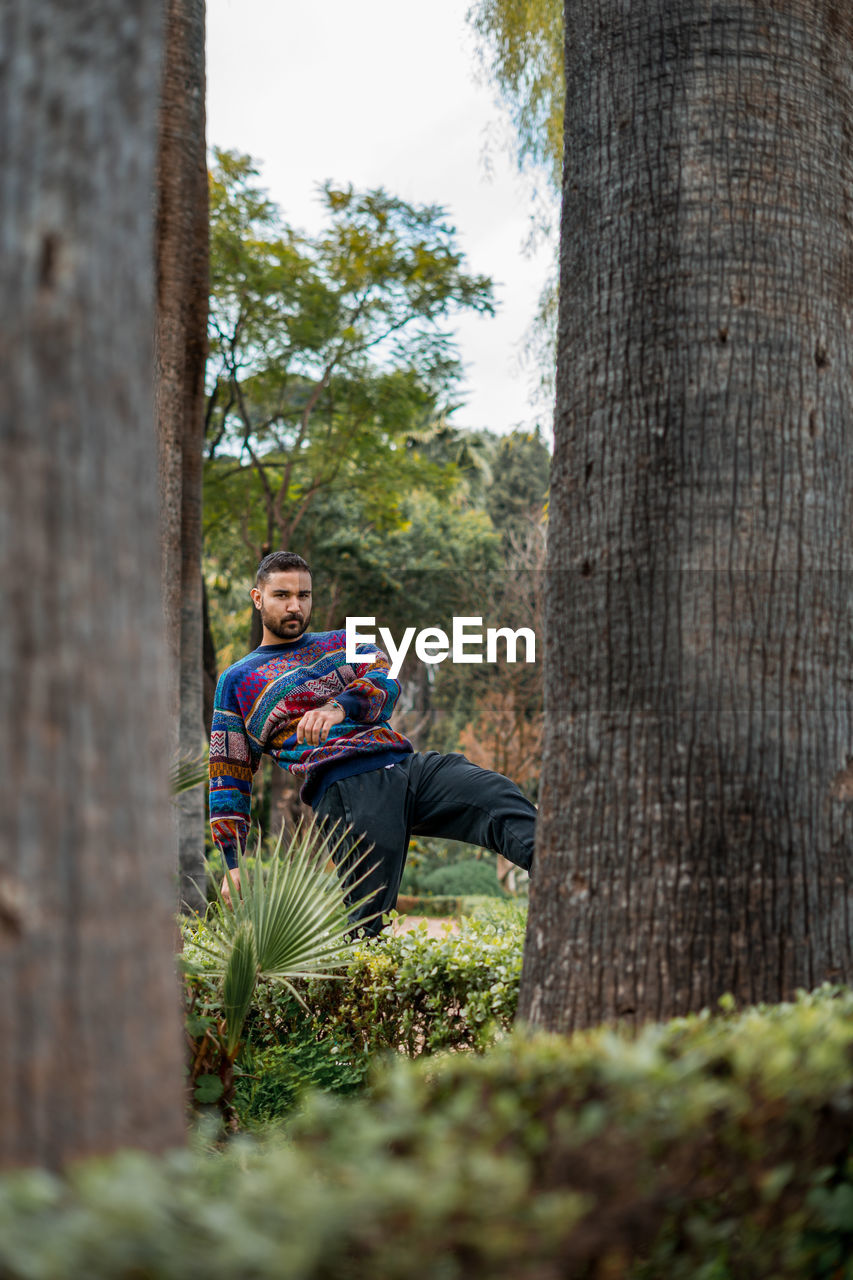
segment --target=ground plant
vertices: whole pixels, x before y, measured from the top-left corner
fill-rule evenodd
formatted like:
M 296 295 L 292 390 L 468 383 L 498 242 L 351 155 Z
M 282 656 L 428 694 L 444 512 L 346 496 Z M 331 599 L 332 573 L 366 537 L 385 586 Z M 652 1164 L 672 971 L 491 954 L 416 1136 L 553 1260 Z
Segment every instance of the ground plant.
M 480 898 L 474 915 L 446 925 L 438 937 L 430 936 L 425 923 L 412 931 L 397 933 L 388 928 L 380 938 L 353 943 L 346 965 L 332 981 L 305 979 L 288 984 L 260 976 L 244 1021 L 238 1051 L 223 1066 L 221 1028 L 226 1018 L 221 984 L 206 958 L 209 954 L 200 924 L 185 925 L 186 949 L 192 961 L 186 976 L 186 1023 L 194 1104 L 201 1109 L 221 1102 L 223 1072 L 228 1078 L 229 1122 L 248 1127 L 287 1116 L 307 1090 L 315 1088 L 342 1095 L 362 1090 L 382 1058 L 398 1055 L 414 1058 L 448 1049 L 483 1051 L 510 1028 L 516 1007 L 526 915 L 523 905 Z
M 354 948 L 343 886 L 331 866 L 339 842 L 331 842 L 312 824 L 299 824 L 287 837 L 283 826 L 267 861 L 239 853 L 235 873 L 226 868 L 223 886 L 213 881 L 214 898 L 205 915 L 185 924 L 181 963 L 186 982 L 187 1000 L 186 1030 L 191 1052 L 190 1078 L 194 1100 L 202 1105 L 219 1102 L 231 1126 L 237 1122 L 231 1104 L 234 1087 L 234 1064 L 244 1043 L 246 1021 L 256 1000 L 260 982 L 299 1004 L 304 1003 L 294 983 L 311 977 L 324 980 L 345 969 Z M 359 858 L 353 865 L 354 880 L 348 893 L 359 904 Z

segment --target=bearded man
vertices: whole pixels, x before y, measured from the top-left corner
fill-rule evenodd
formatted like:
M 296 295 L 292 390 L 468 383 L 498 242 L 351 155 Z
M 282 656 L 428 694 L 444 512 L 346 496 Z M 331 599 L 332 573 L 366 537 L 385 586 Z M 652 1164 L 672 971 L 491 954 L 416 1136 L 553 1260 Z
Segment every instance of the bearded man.
M 356 896 L 368 899 L 352 909 L 351 922 L 371 936 L 380 933 L 383 914 L 395 906 L 411 834 L 457 839 L 490 849 L 528 871 L 533 859 L 535 808 L 511 779 L 476 766 L 459 754 L 419 753 L 389 724 L 400 686 L 390 677 L 388 657 L 374 644 L 358 645 L 356 655 L 371 660 L 346 662 L 346 631 L 308 632 L 312 603 L 312 572 L 301 556 L 279 550 L 262 559 L 251 596 L 263 624 L 262 645 L 223 672 L 216 689 L 210 748 L 210 813 L 213 838 L 231 872 L 231 882 L 239 889 L 238 850 L 245 851 L 250 821 L 252 782 L 264 752 L 302 781 L 301 798 L 314 809 L 317 818 L 348 833 L 335 854 L 338 872 L 348 880 L 356 854 L 367 851 Z M 228 877 L 222 881 L 222 896 L 231 903 Z

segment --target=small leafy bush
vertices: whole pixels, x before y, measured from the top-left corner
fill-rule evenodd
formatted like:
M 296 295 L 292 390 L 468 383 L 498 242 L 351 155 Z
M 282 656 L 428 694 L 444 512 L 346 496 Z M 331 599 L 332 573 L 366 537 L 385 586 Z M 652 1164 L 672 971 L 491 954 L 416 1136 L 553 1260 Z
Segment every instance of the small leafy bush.
M 426 888 L 426 881 L 434 873 L 467 860 L 480 861 L 493 869 L 495 882 L 497 881 L 496 858 L 490 851 L 480 850 L 476 859 L 470 859 L 471 847 L 459 841 L 420 836 L 410 839 L 400 890 L 405 895 L 421 896 L 434 891 Z M 449 896 L 458 896 L 455 890 Z
M 494 862 L 482 860 L 470 859 L 437 868 L 423 876 L 421 883 L 421 892 L 456 897 L 471 895 L 482 895 L 500 897 L 505 896 L 497 878 Z
M 260 1125 L 279 1121 L 293 1110 L 309 1090 L 320 1090 L 344 1096 L 359 1092 L 365 1083 L 370 1063 L 365 1054 L 353 1054 L 349 1045 L 338 1045 L 327 1039 L 318 1039 L 310 1020 L 296 1016 L 292 1021 L 292 1035 L 284 1042 L 260 1049 L 248 1044 L 243 1055 L 235 1089 L 234 1106 L 244 1127 L 255 1129 Z
M 516 1012 L 526 917 L 525 910 L 507 902 L 505 911 L 489 911 L 461 920 L 457 930 L 448 924 L 438 938 L 428 936 L 426 925 L 396 935 L 388 933 L 356 950 L 342 982 L 324 986 L 309 984 L 306 999 L 329 1034 L 345 1038 L 367 1055 L 392 1050 L 413 1057 L 446 1049 L 486 1049 L 498 1033 L 509 1028 Z
M 789 1004 L 724 1016 L 704 1014 L 646 1028 L 634 1036 L 604 1029 L 567 1038 L 512 1034 L 484 1054 L 450 1054 L 416 1063 L 397 1060 L 379 1076 L 369 1097 L 345 1101 L 314 1093 L 289 1125 L 287 1140 L 235 1138 L 222 1153 L 180 1150 L 160 1160 L 134 1153 L 77 1165 L 63 1178 L 33 1170 L 0 1178 L 0 1274 L 4 1280 L 271 1280 L 411 1280 L 829 1280 L 850 1280 L 853 1237 L 853 993 L 827 988 Z

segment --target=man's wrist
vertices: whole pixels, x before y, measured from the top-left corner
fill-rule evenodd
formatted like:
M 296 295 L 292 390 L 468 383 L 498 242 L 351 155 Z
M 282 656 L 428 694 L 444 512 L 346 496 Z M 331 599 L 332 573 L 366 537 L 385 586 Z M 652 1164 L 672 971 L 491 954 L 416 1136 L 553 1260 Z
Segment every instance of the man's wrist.
M 359 700 L 357 696 L 343 691 L 334 701 L 340 708 L 345 718 L 355 720 L 359 720 Z

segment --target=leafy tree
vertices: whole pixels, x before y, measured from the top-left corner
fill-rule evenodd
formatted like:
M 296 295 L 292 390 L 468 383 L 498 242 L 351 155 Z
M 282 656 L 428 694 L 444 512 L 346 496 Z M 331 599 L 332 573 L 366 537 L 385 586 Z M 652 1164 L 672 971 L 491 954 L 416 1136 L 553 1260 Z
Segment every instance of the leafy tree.
M 594 7 L 567 0 L 567 163 L 564 182 L 556 442 L 550 503 L 545 744 L 537 855 L 520 1010 L 526 1020 L 560 1030 L 617 1018 L 660 1019 L 714 1005 L 725 992 L 744 1002 L 777 1002 L 824 981 L 853 979 L 851 740 L 850 517 L 853 481 L 848 225 L 853 155 L 845 134 L 853 49 L 853 9 L 828 3 L 679 0 L 632 0 L 604 0 Z
M 516 431 L 499 439 L 491 461 L 491 483 L 485 498 L 486 508 L 495 528 L 500 531 L 506 545 L 526 538 L 531 525 L 537 526 L 542 518 L 547 495 L 551 457 L 538 428 L 534 432 Z
M 227 488 L 230 505 L 242 511 L 241 537 L 255 560 L 273 544 L 299 549 L 305 518 L 319 495 L 336 488 L 359 494 L 369 524 L 386 528 L 399 519 L 398 494 L 425 481 L 429 468 L 418 451 L 405 448 L 409 436 L 425 429 L 447 408 L 460 370 L 445 323 L 460 307 L 492 312 L 491 282 L 465 273 L 453 230 L 439 206 L 412 206 L 380 190 L 360 192 L 327 184 L 322 190 L 329 226 L 311 239 L 284 225 L 278 211 L 256 184 L 257 171 L 248 157 L 218 151 L 211 182 L 212 248 L 211 367 L 207 420 L 208 458 L 221 464 L 212 474 Z M 440 468 L 432 467 L 434 481 L 440 482 Z

